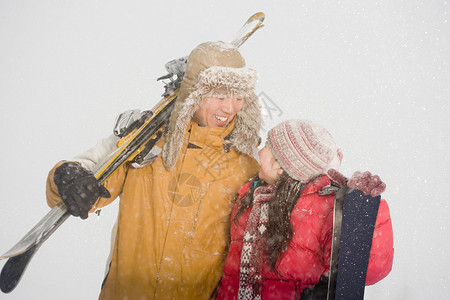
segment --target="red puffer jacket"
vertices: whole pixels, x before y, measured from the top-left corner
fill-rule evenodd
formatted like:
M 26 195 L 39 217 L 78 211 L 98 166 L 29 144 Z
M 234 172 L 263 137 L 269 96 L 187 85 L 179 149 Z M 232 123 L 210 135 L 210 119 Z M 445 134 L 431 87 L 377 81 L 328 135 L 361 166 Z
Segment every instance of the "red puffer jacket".
M 334 194 L 322 196 L 318 194 L 321 189 L 329 184 L 330 180 L 327 176 L 323 176 L 305 187 L 291 215 L 291 220 L 293 227 L 294 235 L 289 247 L 276 265 L 277 273 L 264 264 L 263 268 L 262 299 L 293 299 L 299 296 L 302 290 L 317 283 L 321 275 L 329 272 L 329 266 L 332 238 Z M 385 200 L 381 200 L 374 233 L 366 280 L 366 285 L 372 285 L 387 276 L 392 267 L 394 250 L 393 245 L 393 234 L 388 205 Z M 243 236 L 251 209 L 249 207 L 236 222 L 231 222 L 231 244 L 224 267 L 222 280 L 217 299 L 237 299 L 239 284 L 240 262 L 242 247 Z M 243 195 L 247 192 L 250 183 L 246 183 L 239 191 L 239 195 Z M 237 212 L 237 205 L 235 205 L 232 214 L 233 220 Z

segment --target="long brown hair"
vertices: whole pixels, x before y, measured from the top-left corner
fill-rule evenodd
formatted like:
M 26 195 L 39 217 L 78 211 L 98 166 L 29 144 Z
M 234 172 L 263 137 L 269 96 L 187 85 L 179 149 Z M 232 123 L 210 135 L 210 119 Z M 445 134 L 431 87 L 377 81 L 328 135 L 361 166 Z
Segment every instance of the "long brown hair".
M 267 264 L 274 270 L 277 261 L 287 248 L 293 236 L 293 229 L 290 219 L 290 215 L 298 200 L 305 185 L 289 176 L 286 172 L 283 172 L 274 184 L 274 191 L 273 198 L 269 201 L 269 205 L 267 229 L 265 233 L 266 241 Z M 237 223 L 244 210 L 252 205 L 253 199 L 253 193 L 256 187 L 267 184 L 256 176 L 251 182 L 250 187 L 244 197 L 240 200 L 239 209 L 233 221 Z

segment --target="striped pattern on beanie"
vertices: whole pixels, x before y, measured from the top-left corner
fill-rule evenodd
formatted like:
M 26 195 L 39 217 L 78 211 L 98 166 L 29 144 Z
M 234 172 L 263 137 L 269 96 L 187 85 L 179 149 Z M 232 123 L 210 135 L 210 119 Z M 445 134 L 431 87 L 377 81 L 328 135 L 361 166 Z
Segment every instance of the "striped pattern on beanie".
M 321 126 L 306 120 L 287 120 L 277 125 L 269 131 L 267 139 L 267 144 L 275 157 L 282 167 L 291 177 L 304 183 L 308 182 L 315 177 L 326 173 L 331 168 L 338 169 L 342 160 L 342 152 L 334 142 L 331 136 L 327 130 Z

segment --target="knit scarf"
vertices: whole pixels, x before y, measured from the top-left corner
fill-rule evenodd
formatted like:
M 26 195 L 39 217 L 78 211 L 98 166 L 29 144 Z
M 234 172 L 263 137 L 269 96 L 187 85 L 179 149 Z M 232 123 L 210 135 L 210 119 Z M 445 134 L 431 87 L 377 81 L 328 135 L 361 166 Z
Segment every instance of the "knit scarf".
M 262 270 L 264 254 L 264 249 L 266 241 L 264 233 L 265 233 L 268 220 L 268 210 L 269 206 L 268 202 L 273 196 L 273 186 L 260 186 L 255 189 L 253 195 L 253 204 L 246 227 L 243 238 L 243 247 L 241 255 L 238 299 L 242 300 L 247 299 L 261 299 Z

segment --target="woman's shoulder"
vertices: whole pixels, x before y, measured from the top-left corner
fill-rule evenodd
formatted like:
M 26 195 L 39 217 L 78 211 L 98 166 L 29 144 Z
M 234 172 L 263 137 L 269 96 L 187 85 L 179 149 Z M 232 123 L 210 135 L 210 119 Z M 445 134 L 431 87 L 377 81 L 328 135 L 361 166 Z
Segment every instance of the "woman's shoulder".
M 333 210 L 334 206 L 334 199 L 335 193 L 323 194 L 319 192 L 324 188 L 330 185 L 331 181 L 327 176 L 322 176 L 313 181 L 306 185 L 302 192 L 300 197 L 297 202 L 292 213 L 293 215 L 297 214 L 306 215 L 319 215 L 326 216 Z

